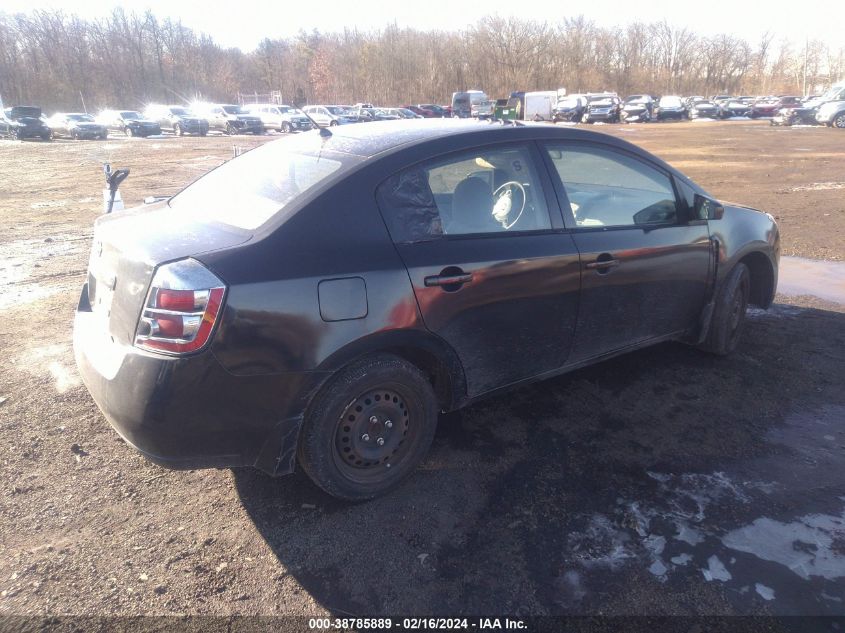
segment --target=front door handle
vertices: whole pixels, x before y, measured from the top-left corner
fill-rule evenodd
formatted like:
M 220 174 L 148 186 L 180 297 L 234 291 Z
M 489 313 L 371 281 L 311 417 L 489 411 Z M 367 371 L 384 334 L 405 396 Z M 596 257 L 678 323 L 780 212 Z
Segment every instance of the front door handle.
M 601 270 L 616 267 L 620 265 L 620 261 L 617 259 L 606 259 L 587 263 L 584 268 L 591 269 L 597 269 Z
M 472 273 L 461 273 L 457 274 L 449 274 L 424 277 L 424 285 L 427 287 L 442 286 L 453 286 L 458 287 L 471 282 L 473 277 Z

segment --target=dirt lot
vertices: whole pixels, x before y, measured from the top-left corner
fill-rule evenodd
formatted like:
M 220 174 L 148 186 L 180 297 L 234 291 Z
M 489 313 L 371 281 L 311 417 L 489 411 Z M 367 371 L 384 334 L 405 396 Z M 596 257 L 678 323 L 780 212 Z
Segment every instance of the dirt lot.
M 783 297 L 769 313 L 753 311 L 741 349 L 729 359 L 716 359 L 680 345 L 659 346 L 518 391 L 441 418 L 433 450 L 425 465 L 399 491 L 368 504 L 349 505 L 329 499 L 299 474 L 276 481 L 252 470 L 171 472 L 147 463 L 119 439 L 99 413 L 75 372 L 70 342 L 73 313 L 87 264 L 92 222 L 99 211 L 102 161 L 133 170 L 121 191 L 130 204 L 150 194 L 170 193 L 232 154 L 232 145 L 248 146 L 268 139 L 209 137 L 0 144 L 0 346 L 5 360 L 0 378 L 0 614 L 224 614 L 447 615 L 470 614 L 845 614 L 845 306 L 811 297 Z M 718 197 L 767 209 L 779 219 L 785 254 L 842 261 L 845 254 L 845 134 L 824 128 L 773 128 L 763 121 L 596 127 L 638 143 L 682 169 Z

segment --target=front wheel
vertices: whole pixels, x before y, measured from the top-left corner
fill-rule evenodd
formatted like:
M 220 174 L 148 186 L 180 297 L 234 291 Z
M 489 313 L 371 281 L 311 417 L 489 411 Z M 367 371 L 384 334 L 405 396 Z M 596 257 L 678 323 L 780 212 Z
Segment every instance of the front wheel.
M 738 263 L 725 279 L 717 297 L 707 337 L 704 343 L 700 346 L 703 350 L 719 355 L 728 355 L 736 349 L 744 324 L 750 293 L 751 280 L 749 270 L 745 264 Z
M 182 136 L 183 134 L 183 130 L 181 124 L 176 123 L 178 124 L 175 124 L 173 129 L 176 136 Z
M 281 128 L 281 132 L 286 134 L 291 132 L 291 126 L 289 122 L 283 122 Z
M 315 484 L 332 496 L 353 501 L 370 499 L 391 489 L 416 469 L 425 456 L 433 440 L 437 419 L 437 403 L 432 387 L 420 369 L 393 355 L 378 355 L 357 362 L 343 370 L 317 395 L 306 416 L 299 444 L 298 455 L 301 466 Z
M 837 114 L 834 118 L 832 122 L 832 127 L 840 129 L 845 129 L 845 112 Z
M 226 126 L 225 130 L 228 135 L 234 135 L 238 134 L 236 129 L 231 123 L 227 123 Z
M 329 127 L 334 127 L 338 125 L 338 122 L 336 120 L 332 120 L 329 125 L 331 126 Z

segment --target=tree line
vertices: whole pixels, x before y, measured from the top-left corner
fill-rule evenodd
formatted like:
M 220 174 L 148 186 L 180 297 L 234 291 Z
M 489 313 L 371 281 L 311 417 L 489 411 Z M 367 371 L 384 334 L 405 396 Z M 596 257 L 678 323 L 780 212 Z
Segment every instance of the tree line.
M 291 38 L 266 38 L 251 52 L 222 46 L 178 20 L 116 8 L 102 19 L 88 20 L 57 10 L 37 10 L 23 14 L 0 14 L 0 94 L 5 104 L 33 104 L 51 110 L 114 107 L 138 109 L 151 102 L 186 103 L 196 99 L 232 102 L 238 93 L 281 91 L 283 101 L 296 104 L 373 102 L 386 105 L 426 102 L 448 103 L 452 91 L 479 88 L 493 97 L 505 97 L 513 90 L 615 91 L 620 94 L 800 94 L 845 78 L 845 50 L 815 39 L 797 43 L 766 32 L 754 43 L 727 34 L 708 36 L 666 22 L 635 22 L 623 27 L 602 27 L 580 15 L 553 22 L 488 16 L 466 29 L 450 31 L 402 28 L 394 23 L 373 31 L 346 29 L 341 32 L 303 31 Z

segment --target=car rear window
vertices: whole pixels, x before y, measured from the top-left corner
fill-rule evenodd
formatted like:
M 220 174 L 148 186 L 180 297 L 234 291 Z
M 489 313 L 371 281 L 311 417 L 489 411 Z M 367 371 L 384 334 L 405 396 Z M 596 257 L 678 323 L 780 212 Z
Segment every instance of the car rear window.
M 301 143 L 292 143 L 284 139 L 259 147 L 225 163 L 193 183 L 170 200 L 171 208 L 197 216 L 200 220 L 215 221 L 246 230 L 254 230 L 282 211 L 296 198 L 330 177 L 343 166 L 343 161 L 334 154 L 332 158 L 307 153 Z

